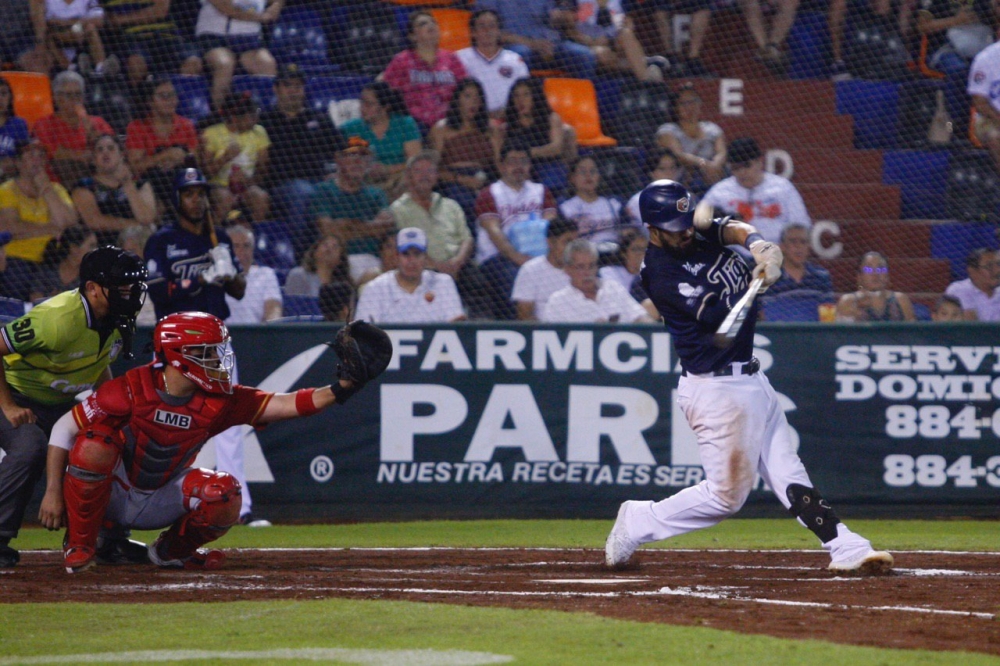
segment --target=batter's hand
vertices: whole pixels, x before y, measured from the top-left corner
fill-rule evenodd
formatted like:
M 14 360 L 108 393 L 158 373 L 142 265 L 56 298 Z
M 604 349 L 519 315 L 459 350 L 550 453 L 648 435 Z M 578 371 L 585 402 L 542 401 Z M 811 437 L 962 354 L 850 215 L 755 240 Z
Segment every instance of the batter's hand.
M 49 530 L 56 530 L 61 528 L 65 524 L 63 519 L 65 508 L 64 500 L 61 491 L 47 490 L 41 503 L 38 517 L 41 524 Z
M 32 424 L 37 421 L 37 417 L 31 409 L 17 405 L 13 405 L 9 407 L 4 407 L 2 410 L 9 423 L 15 428 L 25 424 Z
M 760 292 L 764 291 L 781 277 L 781 266 L 783 262 L 783 254 L 777 245 L 768 241 L 758 240 L 751 244 L 749 249 L 756 262 L 753 272 L 753 276 L 762 278 L 763 282 Z

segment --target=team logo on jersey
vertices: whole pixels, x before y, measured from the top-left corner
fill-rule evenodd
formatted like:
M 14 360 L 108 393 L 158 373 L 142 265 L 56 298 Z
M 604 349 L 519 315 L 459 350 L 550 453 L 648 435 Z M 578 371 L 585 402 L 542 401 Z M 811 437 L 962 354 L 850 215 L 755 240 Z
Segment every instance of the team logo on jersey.
M 154 422 L 164 425 L 182 429 L 189 429 L 191 425 L 191 416 L 188 415 L 175 413 L 159 409 L 156 409 L 154 417 Z
M 175 258 L 188 256 L 189 252 L 188 248 L 178 248 L 176 245 L 170 244 L 167 247 L 166 254 L 168 259 L 173 259 Z
M 985 72 L 979 70 L 974 71 L 973 79 L 974 83 L 982 83 L 985 79 Z
M 678 289 L 681 295 L 689 299 L 698 297 L 705 291 L 702 285 L 694 286 L 684 282 L 678 284 Z
M 681 197 L 676 202 L 676 207 L 679 212 L 684 213 L 689 212 L 690 202 L 688 197 Z
M 513 74 L 513 68 L 509 66 L 503 66 L 498 69 L 498 73 L 505 78 L 510 78 Z
M 697 263 L 693 264 L 689 263 L 684 263 L 683 268 L 690 272 L 692 275 L 696 275 L 707 265 L 702 263 Z

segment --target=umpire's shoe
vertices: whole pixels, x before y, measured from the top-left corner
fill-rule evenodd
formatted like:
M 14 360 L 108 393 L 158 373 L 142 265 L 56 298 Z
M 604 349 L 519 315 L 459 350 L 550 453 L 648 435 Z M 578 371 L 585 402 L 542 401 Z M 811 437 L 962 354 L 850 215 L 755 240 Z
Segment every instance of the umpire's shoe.
M 0 545 L 0 568 L 8 568 L 13 567 L 20 561 L 20 555 L 18 551 L 6 545 Z
M 638 547 L 640 543 L 629 536 L 626 517 L 634 501 L 626 501 L 621 504 L 616 521 L 607 538 L 605 549 L 605 561 L 607 566 L 613 568 L 619 568 L 625 565 Z
M 149 564 L 150 560 L 146 544 L 123 537 L 103 537 L 98 540 L 96 555 L 97 561 L 101 564 Z

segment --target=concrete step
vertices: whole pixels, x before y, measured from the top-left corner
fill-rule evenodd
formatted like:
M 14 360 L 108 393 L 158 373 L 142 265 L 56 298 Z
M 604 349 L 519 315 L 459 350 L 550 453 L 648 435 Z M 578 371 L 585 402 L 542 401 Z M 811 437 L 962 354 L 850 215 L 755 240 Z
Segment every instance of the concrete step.
M 849 116 L 830 114 L 795 115 L 790 114 L 767 116 L 759 114 L 746 114 L 742 116 L 729 116 L 716 120 L 725 132 L 728 142 L 739 136 L 749 136 L 755 138 L 763 150 L 777 148 L 791 151 L 799 150 L 838 149 L 848 150 L 853 148 L 853 119 Z
M 898 187 L 879 184 L 821 184 L 803 183 L 797 186 L 805 202 L 808 211 L 812 220 L 844 218 L 842 219 L 857 218 L 869 215 L 873 218 L 900 219 L 900 191 Z
M 790 178 L 797 184 L 803 183 L 828 184 L 875 184 L 882 183 L 883 152 L 875 150 L 834 149 L 807 149 L 794 151 L 791 155 L 793 162 L 793 172 Z
M 842 247 L 839 258 L 859 258 L 868 251 L 878 251 L 890 258 L 925 258 L 931 256 L 931 232 L 932 224 L 905 222 L 896 220 L 862 221 L 838 221 L 839 234 L 833 233 L 822 234 L 819 241 L 824 248 L 833 248 L 838 241 Z

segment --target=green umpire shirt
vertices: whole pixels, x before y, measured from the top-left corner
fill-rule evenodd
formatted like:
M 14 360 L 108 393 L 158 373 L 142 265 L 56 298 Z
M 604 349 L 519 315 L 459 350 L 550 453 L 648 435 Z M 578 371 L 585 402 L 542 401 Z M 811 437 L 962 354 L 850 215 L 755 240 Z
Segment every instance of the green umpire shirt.
M 122 348 L 122 340 L 116 328 L 102 336 L 98 330 L 89 304 L 77 288 L 64 292 L 42 303 L 23 316 L 9 323 L 0 330 L 0 334 L 11 353 L 3 357 L 6 380 L 13 389 L 32 400 L 45 405 L 56 405 L 72 401 L 78 393 L 92 388 L 110 363 L 116 359 Z

